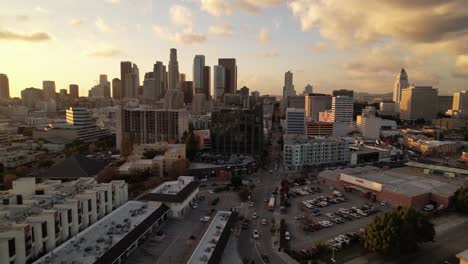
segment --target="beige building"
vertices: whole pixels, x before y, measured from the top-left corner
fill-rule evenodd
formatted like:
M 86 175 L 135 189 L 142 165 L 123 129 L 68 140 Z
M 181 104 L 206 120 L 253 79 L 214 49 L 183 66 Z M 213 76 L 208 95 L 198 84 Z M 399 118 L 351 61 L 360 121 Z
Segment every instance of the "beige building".
M 437 112 L 437 108 L 438 90 L 430 86 L 414 86 L 414 85 L 402 90 L 402 95 L 400 105 L 400 118 L 403 120 L 413 121 L 419 119 L 423 119 L 429 121 L 436 117 Z

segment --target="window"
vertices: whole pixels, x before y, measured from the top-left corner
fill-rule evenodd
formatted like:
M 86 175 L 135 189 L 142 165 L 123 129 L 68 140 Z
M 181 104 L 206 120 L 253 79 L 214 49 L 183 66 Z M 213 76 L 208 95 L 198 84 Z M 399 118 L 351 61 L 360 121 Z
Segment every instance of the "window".
M 105 191 L 105 196 L 104 194 L 105 202 L 106 204 L 108 201 L 108 191 Z
M 91 210 L 91 200 L 88 200 L 88 212 L 91 212 L 92 208 Z
M 47 224 L 48 223 L 44 222 L 42 224 L 42 236 L 43 238 L 47 237 L 48 233 L 47 232 Z
M 67 210 L 68 222 L 69 223 L 73 222 L 72 221 L 72 211 L 73 210 L 69 209 Z
M 9 256 L 10 258 L 16 255 L 16 251 L 15 240 L 14 238 L 8 240 L 8 244 Z

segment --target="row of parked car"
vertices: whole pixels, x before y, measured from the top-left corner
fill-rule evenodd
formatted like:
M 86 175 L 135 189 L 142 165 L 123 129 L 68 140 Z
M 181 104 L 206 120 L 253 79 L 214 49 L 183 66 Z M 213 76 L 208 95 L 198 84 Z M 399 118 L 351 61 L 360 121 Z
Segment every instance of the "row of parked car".
M 322 191 L 320 187 L 308 186 L 304 186 L 306 187 L 292 189 L 289 194 L 292 197 L 300 196 L 304 196 L 315 193 L 321 193 Z
M 339 235 L 336 237 L 325 242 L 325 245 L 335 250 L 338 250 L 351 243 L 359 238 L 359 233 L 354 232 L 350 232 L 348 233 Z

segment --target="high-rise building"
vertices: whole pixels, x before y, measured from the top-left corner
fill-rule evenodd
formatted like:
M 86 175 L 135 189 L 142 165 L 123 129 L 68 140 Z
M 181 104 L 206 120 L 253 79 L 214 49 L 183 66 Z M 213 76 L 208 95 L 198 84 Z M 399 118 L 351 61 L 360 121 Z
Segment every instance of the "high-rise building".
M 159 142 L 165 142 L 174 143 L 179 141 L 182 139 L 184 132 L 188 131 L 188 112 L 184 109 L 173 110 L 165 109 L 153 109 L 148 106 L 141 106 L 138 108 L 126 108 L 120 109 L 117 115 L 117 129 L 116 134 L 117 144 L 117 148 L 124 150 L 126 143 L 129 147 L 134 144 L 153 144 Z
M 237 91 L 237 70 L 236 59 L 232 58 L 222 58 L 218 59 L 218 65 L 219 65 L 224 67 L 225 74 L 224 72 L 225 78 L 225 93 L 236 93 Z
M 401 96 L 400 107 L 400 119 L 404 120 L 413 121 L 419 119 L 424 119 L 425 121 L 429 121 L 436 117 L 437 112 L 437 108 L 438 90 L 430 86 L 415 86 L 413 85 L 408 88 L 402 90 Z
M 306 95 L 304 94 L 309 94 L 313 93 L 313 89 L 312 85 L 308 84 L 307 84 L 305 88 L 304 89 L 304 90 L 303 94 Z
M 191 104 L 194 96 L 194 93 L 193 82 L 191 81 L 185 81 L 181 84 L 183 95 L 184 93 L 184 103 L 186 104 Z
M 112 98 L 115 99 L 121 99 L 121 90 L 122 92 L 121 84 L 121 80 L 118 78 L 114 78 L 112 81 Z
M 286 102 L 287 108 L 297 108 L 304 109 L 305 107 L 305 96 L 303 95 L 294 95 L 292 96 L 288 96 Z
M 335 122 L 342 122 L 351 123 L 353 120 L 354 102 L 352 97 L 346 96 L 338 96 L 332 98 L 332 121 Z
M 55 81 L 43 81 L 43 92 L 44 100 L 55 99 L 56 97 L 56 92 Z
M 142 98 L 148 100 L 152 101 L 156 101 L 157 100 L 156 91 L 156 81 L 154 77 L 154 72 L 147 72 L 144 77 L 143 86 L 143 94 Z
M 249 88 L 245 86 L 243 86 L 240 90 L 239 88 L 239 93 L 241 97 L 241 101 L 242 105 L 244 108 L 248 108 L 249 104 Z
M 180 73 L 179 84 L 180 84 L 185 81 L 186 81 L 186 75 L 184 73 Z
M 340 90 L 333 90 L 332 94 L 334 98 L 335 97 L 342 96 L 347 96 L 351 98 L 354 98 L 354 91 L 352 90 L 342 89 L 338 89 Z
M 406 69 L 402 69 L 400 73 L 397 76 L 394 84 L 393 97 L 393 101 L 396 103 L 400 103 L 400 102 L 402 98 L 402 90 L 408 88 L 409 86 L 408 76 L 405 70 Z
M 457 92 L 453 94 L 453 98 L 452 109 L 454 111 L 459 111 L 457 112 L 464 111 L 468 111 L 468 92 L 466 91 L 460 91 L 462 92 Z
M 69 92 L 70 98 L 75 99 L 79 98 L 79 86 L 75 84 L 70 84 L 69 87 Z
M 107 75 L 103 74 L 101 74 L 99 78 L 99 83 L 90 89 L 89 94 L 90 97 L 95 97 L 110 98 L 110 83 L 107 79 Z
M 311 93 L 309 94 L 305 94 L 305 107 L 306 117 L 311 119 L 313 121 L 318 121 L 319 119 L 319 113 L 328 110 L 330 110 L 332 105 L 332 98 L 331 96 L 326 94 Z
M 293 80 L 293 73 L 289 71 L 288 70 L 285 74 L 283 92 L 283 99 L 286 104 L 287 98 L 287 97 L 296 95 L 296 93 L 294 89 Z
M 203 92 L 204 84 L 204 74 L 205 60 L 205 56 L 203 55 L 195 55 L 193 65 L 193 84 L 195 92 L 196 93 L 205 93 Z
M 133 64 L 130 72 L 125 74 L 125 79 L 121 84 L 125 88 L 124 97 L 129 98 L 134 98 L 138 97 L 138 90 L 140 86 L 139 77 L 139 70 L 137 65 Z M 125 84 L 124 83 L 125 80 Z
M 226 81 L 225 80 L 225 71 L 224 67 L 219 65 L 215 65 L 213 69 L 214 81 L 214 95 L 215 99 L 220 101 L 223 97 L 226 89 L 225 86 Z
M 153 69 L 153 74 L 155 81 L 155 100 L 160 100 L 164 95 L 167 88 L 166 68 L 165 67 L 162 62 L 158 61 L 154 64 Z
M 245 154 L 255 156 L 260 156 L 263 151 L 263 108 L 258 104 L 254 109 L 224 109 L 212 113 L 212 120 L 210 132 L 211 140 L 211 151 L 215 153 L 230 154 Z
M 437 113 L 441 113 L 444 114 L 449 110 L 452 108 L 453 104 L 453 98 L 455 98 L 451 95 L 440 95 L 438 96 L 437 109 Z
M 121 88 L 120 93 L 120 98 L 124 98 L 129 97 L 126 93 L 127 89 L 126 87 L 127 81 L 127 76 L 132 73 L 132 62 L 128 61 L 122 61 L 120 64 L 120 78 L 121 82 L 120 87 Z
M 173 49 L 170 49 L 170 57 L 168 73 L 169 75 L 169 81 L 168 79 L 169 85 L 169 89 L 171 90 L 175 90 L 180 88 L 179 81 L 180 80 L 178 63 L 177 58 L 177 51 L 175 48 L 171 48 Z
M 191 111 L 192 115 L 203 115 L 207 112 L 206 105 L 206 99 L 204 94 L 195 94 L 193 98 L 192 105 L 192 109 Z
M 9 99 L 10 97 L 9 86 L 9 82 L 8 78 L 6 74 L 0 74 L 0 99 Z
M 212 98 L 211 97 L 211 73 L 210 75 L 211 67 L 209 66 L 205 66 L 203 69 L 203 86 L 202 93 L 205 94 L 206 99 Z
M 35 108 L 37 102 L 42 100 L 43 98 L 43 90 L 36 88 L 34 88 L 30 87 L 32 88 L 27 88 L 21 91 L 21 98 L 23 102 L 23 105 L 31 109 Z
M 292 108 L 287 108 L 286 111 L 286 129 L 285 134 L 305 134 L 306 132 L 306 123 L 305 112 L 303 108 L 302 109 Z

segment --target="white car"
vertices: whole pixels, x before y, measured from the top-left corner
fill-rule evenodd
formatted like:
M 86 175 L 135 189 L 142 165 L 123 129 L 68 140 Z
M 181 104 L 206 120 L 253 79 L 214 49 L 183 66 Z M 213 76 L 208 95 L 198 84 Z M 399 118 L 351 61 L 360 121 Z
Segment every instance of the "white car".
M 267 224 L 267 220 L 266 219 L 262 219 L 261 222 L 262 225 L 266 225 Z
M 210 220 L 210 216 L 205 216 L 201 218 L 200 221 L 203 222 L 208 222 Z
M 285 239 L 289 241 L 291 239 L 290 234 L 287 230 L 285 233 Z
M 252 216 L 253 219 L 257 219 L 258 217 L 256 213 L 253 213 Z
M 198 206 L 197 202 L 196 204 L 195 202 L 192 206 L 192 208 L 196 209 Z
M 211 194 L 214 194 L 214 191 L 213 190 L 209 190 L 210 195 Z
M 335 218 L 335 216 L 331 213 L 327 213 L 326 216 L 330 218 Z
M 260 237 L 259 231 L 257 230 L 253 230 L 253 238 L 255 239 L 259 239 Z

